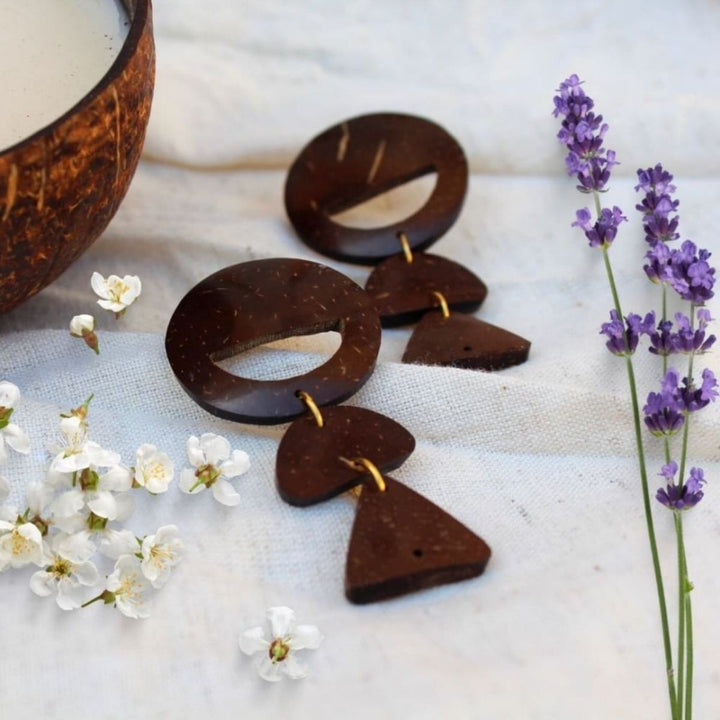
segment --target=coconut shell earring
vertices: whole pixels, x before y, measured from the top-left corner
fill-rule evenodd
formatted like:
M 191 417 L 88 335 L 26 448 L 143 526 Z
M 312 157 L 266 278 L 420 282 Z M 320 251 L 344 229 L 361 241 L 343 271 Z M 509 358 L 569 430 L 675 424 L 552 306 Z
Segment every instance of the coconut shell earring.
M 368 603 L 482 574 L 492 552 L 485 541 L 432 502 L 386 474 L 401 465 L 415 449 L 415 439 L 404 427 L 389 417 L 364 408 L 338 405 L 355 393 L 371 377 L 380 345 L 381 324 L 372 300 L 365 291 L 341 273 L 316 263 L 295 259 L 269 259 L 237 264 L 207 277 L 187 293 L 173 313 L 166 334 L 166 350 L 172 370 L 189 396 L 207 411 L 225 419 L 265 425 L 291 422 L 279 445 L 276 464 L 277 489 L 284 500 L 296 506 L 307 506 L 328 500 L 350 489 L 358 493 L 358 505 L 346 562 L 345 593 L 352 603 Z M 334 330 L 341 334 L 341 346 L 327 362 L 304 375 L 280 380 L 264 381 L 240 377 L 221 368 L 216 361 L 277 339 Z
M 376 265 L 364 286 L 376 305 L 384 328 L 418 322 L 403 357 L 403 362 L 494 370 L 525 362 L 531 343 L 518 335 L 471 316 L 487 296 L 487 287 L 474 273 L 451 259 L 423 252 L 453 225 L 463 205 L 468 183 L 468 164 L 462 148 L 448 132 L 435 123 L 410 115 L 383 113 L 355 117 L 331 127 L 309 142 L 291 165 L 285 185 L 285 203 L 288 216 L 299 237 L 313 249 L 328 256 L 351 263 Z M 433 171 L 437 174 L 436 185 L 425 205 L 407 219 L 383 227 L 366 229 L 348 227 L 335 222 L 331 216 Z

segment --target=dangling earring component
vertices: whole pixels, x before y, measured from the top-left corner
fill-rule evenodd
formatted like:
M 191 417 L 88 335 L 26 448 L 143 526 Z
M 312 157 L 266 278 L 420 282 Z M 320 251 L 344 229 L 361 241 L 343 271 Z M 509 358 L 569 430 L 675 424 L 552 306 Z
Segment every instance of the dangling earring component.
M 479 575 L 483 572 L 492 552 L 484 541 L 465 526 L 426 498 L 393 479 L 382 475 L 372 462 L 363 457 L 344 461 L 358 473 L 364 473 L 365 481 L 359 494 L 358 504 L 347 555 L 345 586 L 346 597 L 354 603 L 363 604 L 391 598 L 424 588 L 455 582 Z
M 501 369 L 524 362 L 528 356 L 530 344 L 527 340 L 508 331 L 468 315 L 450 313 L 447 302 L 441 293 L 433 291 L 432 295 L 440 305 L 440 312 L 427 312 L 414 329 L 402 358 L 403 362 L 413 364 L 449 366 L 490 371 Z
M 466 268 L 445 258 L 420 252 L 432 244 L 451 227 L 460 212 L 467 191 L 468 167 L 463 150 L 454 138 L 441 127 L 427 120 L 409 115 L 383 113 L 356 117 L 330 128 L 313 139 L 299 154 L 289 171 L 285 188 L 285 201 L 289 219 L 302 240 L 320 253 L 348 262 L 377 265 L 366 283 L 366 289 L 375 302 L 384 328 L 416 322 L 432 309 L 431 292 L 440 292 L 454 312 L 471 313 L 478 309 L 488 292 L 484 283 Z M 332 215 L 433 171 L 437 174 L 436 184 L 430 197 L 422 208 L 403 221 L 378 228 L 364 229 L 347 227 L 333 221 Z M 473 344 L 473 363 L 467 363 L 467 351 L 450 356 L 446 349 L 442 353 L 430 354 L 428 349 L 413 361 L 480 369 L 495 369 L 526 361 L 528 352 L 518 352 L 518 339 L 529 352 L 530 343 L 515 334 L 502 332 L 483 333 L 490 344 L 486 347 L 478 344 L 477 332 Z M 502 365 L 497 362 L 498 354 L 503 357 Z
M 321 502 L 364 483 L 368 473 L 383 495 L 382 502 L 373 498 L 375 490 L 362 490 L 348 556 L 346 594 L 353 603 L 371 602 L 481 574 L 491 553 L 486 543 L 431 502 L 381 473 L 399 467 L 415 449 L 413 436 L 393 419 L 363 408 L 335 406 L 357 391 L 371 375 L 380 344 L 380 322 L 370 298 L 358 285 L 332 269 L 304 260 L 277 259 L 250 262 L 226 268 L 200 282 L 182 299 L 170 321 L 166 336 L 166 349 L 171 367 L 185 391 L 207 411 L 224 418 L 259 424 L 276 424 L 295 419 L 280 442 L 277 458 L 277 490 L 288 503 L 302 506 Z M 259 381 L 232 375 L 218 366 L 217 361 L 272 340 L 336 329 L 342 336 L 340 348 L 326 363 L 302 376 L 274 381 Z

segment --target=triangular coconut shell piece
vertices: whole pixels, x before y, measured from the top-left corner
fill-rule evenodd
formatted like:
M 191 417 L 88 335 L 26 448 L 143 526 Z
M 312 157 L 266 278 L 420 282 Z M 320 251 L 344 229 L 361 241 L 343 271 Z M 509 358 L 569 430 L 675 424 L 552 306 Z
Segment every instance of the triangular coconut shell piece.
M 380 601 L 423 589 L 475 577 L 483 572 L 491 555 L 491 550 L 483 540 L 456 519 L 426 498 L 391 478 L 385 476 L 386 489 L 382 492 L 373 485 L 364 485 L 360 495 L 347 556 L 345 587 L 346 596 L 353 603 L 362 604 Z
M 453 313 L 446 317 L 437 311 L 425 315 L 415 329 L 409 341 L 402 359 L 403 363 L 446 366 L 491 371 L 523 363 L 527 360 L 531 343 L 520 336 L 471 316 Z

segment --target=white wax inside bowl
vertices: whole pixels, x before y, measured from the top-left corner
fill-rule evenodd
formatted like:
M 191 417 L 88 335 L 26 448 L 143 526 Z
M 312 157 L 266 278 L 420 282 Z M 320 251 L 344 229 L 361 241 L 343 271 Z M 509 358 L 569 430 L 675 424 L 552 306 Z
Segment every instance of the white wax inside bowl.
M 24 139 L 57 119 L 83 98 L 101 80 L 119 53 L 129 30 L 129 18 L 121 0 L 0 0 L 0 149 L 6 148 Z

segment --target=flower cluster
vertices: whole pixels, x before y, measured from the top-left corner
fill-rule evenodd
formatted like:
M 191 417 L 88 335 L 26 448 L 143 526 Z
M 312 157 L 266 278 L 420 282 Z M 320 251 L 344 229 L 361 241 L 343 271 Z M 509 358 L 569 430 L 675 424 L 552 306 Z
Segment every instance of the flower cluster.
M 107 278 L 95 271 L 91 277 L 91 286 L 93 290 L 100 298 L 97 302 L 100 307 L 114 314 L 117 319 L 124 314 L 127 309 L 141 294 L 142 286 L 140 279 L 133 275 L 126 275 L 122 278 L 116 275 L 111 275 Z M 99 355 L 99 341 L 95 332 L 96 324 L 95 316 L 88 314 L 80 314 L 72 317 L 69 327 L 71 336 L 82 339 L 95 353 Z
M 579 183 L 578 188 L 584 192 L 601 191 L 605 189 L 613 166 L 617 164 L 615 151 L 603 148 L 603 140 L 609 126 L 604 123 L 602 115 L 597 115 L 593 112 L 594 102 L 583 90 L 578 75 L 574 74 L 561 83 L 554 98 L 554 117 L 562 116 L 561 128 L 557 136 L 559 141 L 567 147 L 568 153 L 565 161 L 568 174 L 576 176 Z
M 113 605 L 127 617 L 139 618 L 148 616 L 148 595 L 151 588 L 161 588 L 182 556 L 183 545 L 176 526 L 166 525 L 149 535 L 138 537 L 123 525 L 134 509 L 133 488 L 144 488 L 152 493 L 165 492 L 173 478 L 173 467 L 168 457 L 149 444 L 138 449 L 135 467 L 124 466 L 117 452 L 106 449 L 89 437 L 88 411 L 91 397 L 61 417 L 59 427 L 60 441 L 53 446 L 44 479 L 26 484 L 24 507 L 19 508 L 6 503 L 10 487 L 8 480 L 3 480 L 0 513 L 0 571 L 34 565 L 39 568 L 30 578 L 30 587 L 38 596 L 53 596 L 62 610 L 72 610 L 99 600 Z M 21 396 L 15 385 L 4 381 L 0 386 L 1 402 L 14 405 Z M 3 432 L 11 428 L 12 447 L 28 450 L 30 445 L 25 441 L 18 443 L 18 437 L 24 437 L 20 430 L 6 422 Z M 114 562 L 114 566 L 103 580 L 98 564 L 104 556 Z M 6 404 L 0 414 L 9 417 Z
M 709 265 L 710 252 L 697 247 L 691 240 L 685 240 L 679 248 L 671 248 L 667 243 L 681 238 L 678 231 L 679 217 L 676 212 L 680 202 L 672 197 L 676 189 L 672 183 L 673 177 L 660 163 L 651 168 L 637 170 L 638 182 L 634 190 L 644 192 L 644 197 L 635 208 L 642 214 L 645 239 L 649 246 L 646 256 L 645 273 L 654 282 L 667 285 L 685 300 L 699 307 L 712 297 L 716 270 Z

